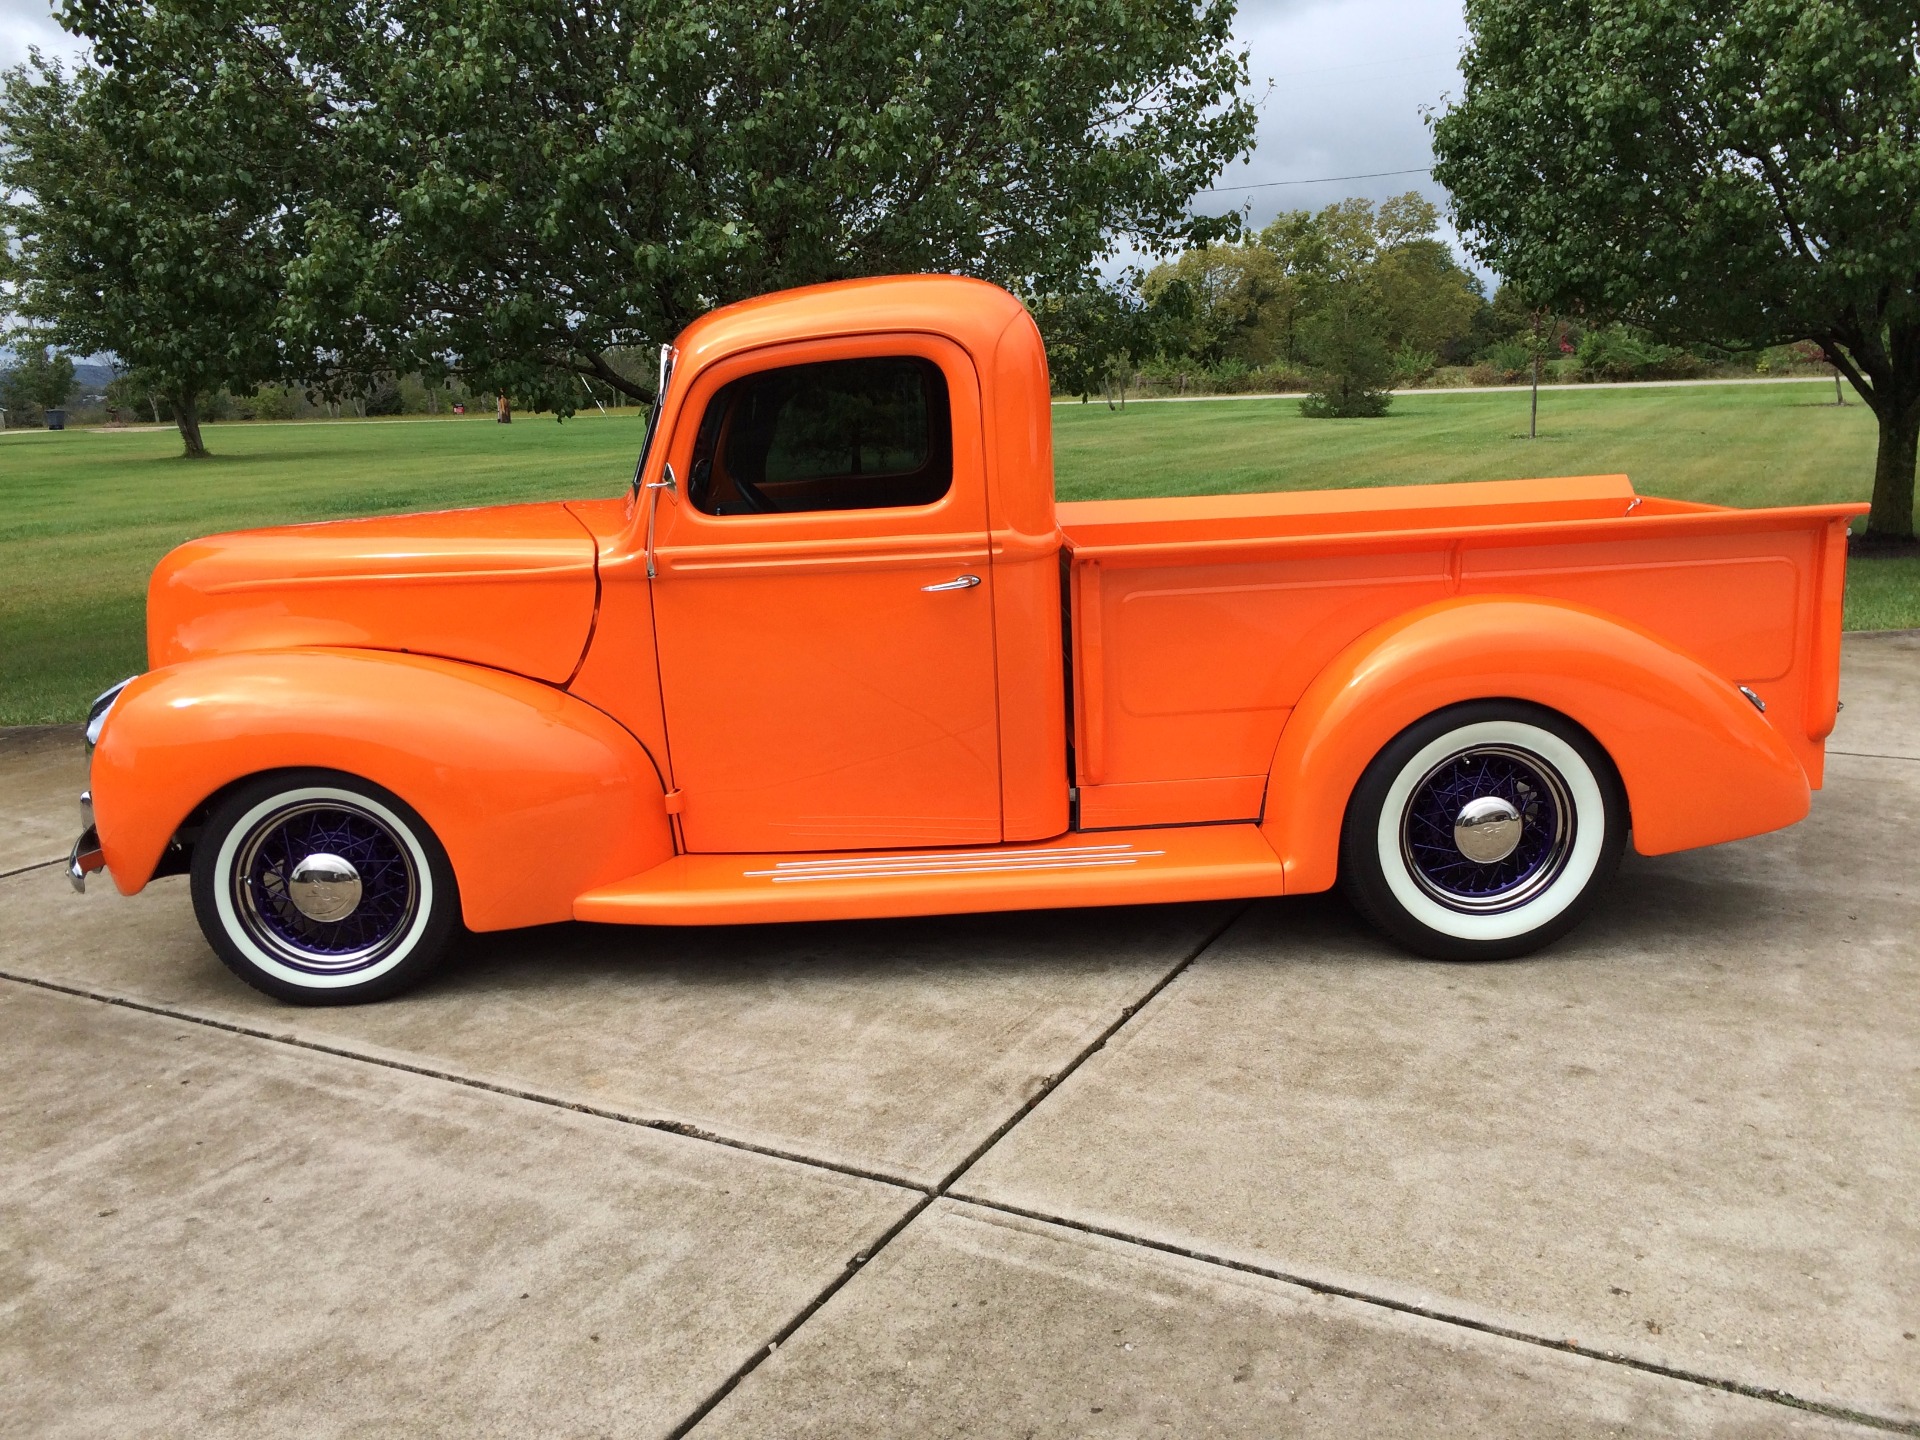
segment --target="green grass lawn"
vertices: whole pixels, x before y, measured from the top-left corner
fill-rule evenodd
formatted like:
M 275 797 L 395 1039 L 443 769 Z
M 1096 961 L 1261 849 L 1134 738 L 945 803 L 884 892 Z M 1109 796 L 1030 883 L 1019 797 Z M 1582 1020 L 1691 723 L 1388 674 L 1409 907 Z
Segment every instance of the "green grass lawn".
M 0 436 L 0 724 L 72 721 L 100 688 L 144 666 L 141 614 L 147 573 L 168 548 L 196 535 L 256 525 L 522 500 L 617 494 L 627 481 L 643 427 L 632 411 L 566 422 L 527 416 L 504 428 L 490 418 L 207 426 L 211 461 L 183 462 L 172 430 L 32 432 Z M 1745 506 L 1865 498 L 1870 485 L 1875 430 L 1864 407 L 1835 408 L 1822 386 L 1784 386 L 1542 392 L 1542 437 L 1526 440 L 1526 395 L 1471 394 L 1402 396 L 1385 420 L 1305 421 L 1292 399 L 1132 405 L 1118 413 L 1099 405 L 1055 407 L 1058 490 L 1064 499 L 1410 483 L 1626 471 L 1643 493 Z M 1920 626 L 1920 560 L 1858 562 L 1851 570 L 1849 628 Z

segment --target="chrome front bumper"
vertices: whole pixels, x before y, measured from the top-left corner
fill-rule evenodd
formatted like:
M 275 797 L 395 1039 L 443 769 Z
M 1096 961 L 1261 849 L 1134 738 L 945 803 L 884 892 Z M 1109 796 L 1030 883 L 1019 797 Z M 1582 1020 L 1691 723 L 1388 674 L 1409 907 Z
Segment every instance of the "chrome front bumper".
M 69 855 L 67 875 L 76 892 L 84 893 L 87 875 L 105 869 L 105 862 L 94 819 L 90 787 L 80 795 L 81 834 L 74 843 Z M 107 718 L 122 691 L 137 677 L 129 677 L 98 696 L 90 706 L 85 736 L 89 764 Z
M 67 869 L 68 878 L 76 892 L 84 893 L 87 875 L 104 869 L 104 858 L 94 821 L 91 790 L 81 792 L 79 804 L 82 832 L 75 842 L 70 852 Z
M 75 891 L 84 894 L 87 875 L 105 869 L 104 857 L 96 829 L 90 824 L 75 841 L 69 856 L 67 875 Z

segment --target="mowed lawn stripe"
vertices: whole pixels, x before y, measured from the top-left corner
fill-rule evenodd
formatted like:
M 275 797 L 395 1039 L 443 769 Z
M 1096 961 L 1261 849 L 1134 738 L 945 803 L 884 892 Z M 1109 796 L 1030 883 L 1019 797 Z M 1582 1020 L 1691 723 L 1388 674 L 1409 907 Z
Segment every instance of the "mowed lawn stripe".
M 212 461 L 182 462 L 172 430 L 38 432 L 0 436 L 0 725 L 74 721 L 98 689 L 144 666 L 141 618 L 147 574 L 169 548 L 196 535 L 254 526 L 515 501 L 617 495 L 628 481 L 643 427 L 635 411 L 581 415 L 565 423 L 526 415 L 503 427 L 490 418 L 208 426 Z M 1540 439 L 1526 439 L 1527 396 L 1513 393 L 1405 395 L 1384 420 L 1304 420 L 1294 399 L 1170 405 L 1054 407 L 1057 482 L 1061 499 L 1338 487 L 1623 472 L 1645 493 L 1744 506 L 1864 499 L 1870 490 L 1875 428 L 1863 405 L 1836 406 L 1820 386 L 1786 385 L 1664 390 L 1543 390 Z M 1849 593 L 1849 628 L 1920 626 L 1920 560 L 1856 564 Z

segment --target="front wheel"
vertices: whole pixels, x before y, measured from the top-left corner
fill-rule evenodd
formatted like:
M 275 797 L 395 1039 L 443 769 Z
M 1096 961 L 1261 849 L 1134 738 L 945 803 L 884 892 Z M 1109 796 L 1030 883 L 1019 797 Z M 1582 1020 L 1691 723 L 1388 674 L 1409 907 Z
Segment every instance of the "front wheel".
M 1341 873 L 1348 897 L 1365 918 L 1408 949 L 1434 959 L 1505 959 L 1528 953 L 1565 934 L 1587 913 L 1618 865 L 1629 826 L 1625 793 L 1610 759 L 1586 732 L 1552 711 L 1516 702 L 1488 701 L 1455 706 L 1416 723 L 1385 747 L 1366 770 L 1351 799 L 1342 835 Z
M 230 970 L 255 988 L 284 1001 L 315 1006 L 381 999 L 415 983 L 438 961 L 458 928 L 459 902 L 452 868 L 440 843 L 413 809 L 384 789 L 335 771 L 283 771 L 243 784 L 215 808 L 197 841 L 190 873 L 195 914 L 211 946 Z

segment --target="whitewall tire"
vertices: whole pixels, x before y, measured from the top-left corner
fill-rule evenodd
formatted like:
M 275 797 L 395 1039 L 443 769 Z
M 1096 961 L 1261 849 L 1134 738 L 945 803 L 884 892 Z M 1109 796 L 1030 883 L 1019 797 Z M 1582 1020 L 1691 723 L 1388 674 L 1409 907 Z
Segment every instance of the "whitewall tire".
M 1615 871 L 1630 827 L 1625 794 L 1611 761 L 1588 733 L 1555 712 L 1514 701 L 1485 701 L 1451 707 L 1411 726 L 1381 751 L 1365 772 L 1350 802 L 1341 839 L 1342 887 L 1361 914 L 1383 932 L 1417 954 L 1439 959 L 1500 959 L 1528 953 L 1565 934 L 1587 913 Z
M 444 850 L 420 816 L 396 796 L 355 777 L 329 771 L 291 770 L 266 775 L 238 786 L 216 805 L 195 846 L 190 878 L 196 915 L 211 947 L 234 974 L 267 994 L 296 1004 L 344 1004 L 384 998 L 416 982 L 439 960 L 459 927 L 458 889 Z

